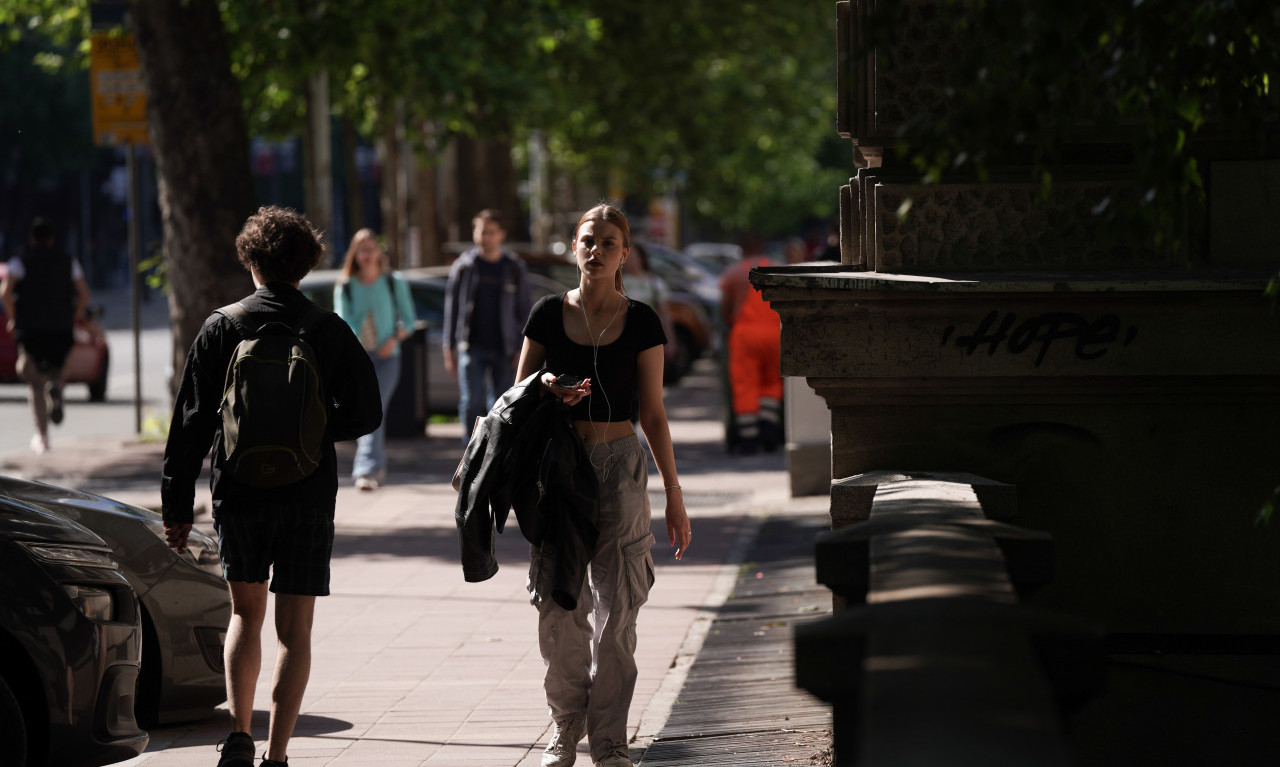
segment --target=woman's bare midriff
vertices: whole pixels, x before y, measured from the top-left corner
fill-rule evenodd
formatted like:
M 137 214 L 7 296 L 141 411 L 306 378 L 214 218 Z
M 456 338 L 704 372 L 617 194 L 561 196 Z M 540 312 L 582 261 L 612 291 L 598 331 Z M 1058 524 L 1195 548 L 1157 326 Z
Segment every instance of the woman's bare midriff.
M 587 420 L 574 420 L 575 429 L 586 445 L 591 445 L 603 443 L 625 438 L 634 434 L 634 429 L 630 421 L 608 422 L 599 422 Z

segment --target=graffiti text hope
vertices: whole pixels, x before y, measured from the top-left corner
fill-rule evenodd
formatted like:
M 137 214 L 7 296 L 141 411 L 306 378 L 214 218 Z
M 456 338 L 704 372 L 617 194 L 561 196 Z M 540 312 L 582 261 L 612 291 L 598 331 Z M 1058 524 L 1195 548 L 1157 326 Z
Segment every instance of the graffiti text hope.
M 971 333 L 954 337 L 956 325 L 948 326 L 942 335 L 942 346 L 953 343 L 969 356 L 984 348 L 990 357 L 1003 347 L 1010 354 L 1018 355 L 1030 350 L 1036 350 L 1035 366 L 1039 367 L 1054 344 L 1060 342 L 1073 344 L 1075 359 L 1092 360 L 1102 357 L 1114 345 L 1128 346 L 1137 335 L 1136 327 L 1123 328 L 1117 315 L 1109 314 L 1090 320 L 1078 314 L 1063 312 L 1044 313 L 1021 321 L 1016 313 L 993 310 L 982 319 Z

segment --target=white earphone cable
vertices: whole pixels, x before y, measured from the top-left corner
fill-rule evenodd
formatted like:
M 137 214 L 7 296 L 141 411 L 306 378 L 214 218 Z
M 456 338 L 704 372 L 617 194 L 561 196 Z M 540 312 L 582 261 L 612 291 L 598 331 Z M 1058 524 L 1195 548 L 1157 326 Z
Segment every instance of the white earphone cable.
M 607 423 L 612 421 L 612 409 L 610 400 L 600 380 L 598 365 L 598 358 L 599 342 L 608 331 L 620 312 L 623 304 L 626 300 L 625 296 L 621 297 L 610 320 L 598 336 L 594 335 L 591 329 L 588 315 L 581 289 L 579 289 L 579 299 L 587 331 L 593 350 L 593 384 L 600 384 L 600 392 L 606 403 Z M 605 474 L 603 478 L 607 480 L 609 468 L 609 460 L 614 457 L 611 446 L 608 454 L 600 464 L 595 464 L 594 457 L 596 448 L 599 443 L 599 432 L 594 418 L 590 418 L 593 432 L 593 441 L 589 457 L 593 467 Z M 588 412 L 590 415 L 590 407 L 588 403 Z

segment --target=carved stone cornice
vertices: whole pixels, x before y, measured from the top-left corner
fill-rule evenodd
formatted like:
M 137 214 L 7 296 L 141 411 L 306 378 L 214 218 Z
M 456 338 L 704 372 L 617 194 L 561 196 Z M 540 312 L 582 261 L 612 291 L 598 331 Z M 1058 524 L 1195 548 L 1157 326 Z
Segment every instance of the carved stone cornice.
M 1072 273 L 999 273 L 988 275 L 895 275 L 836 268 L 765 267 L 753 271 L 752 280 L 782 319 L 782 374 L 814 378 L 933 379 L 935 389 L 955 379 L 1038 379 L 1045 378 L 1280 376 L 1280 322 L 1262 293 L 1267 279 L 1259 273 L 1169 271 Z

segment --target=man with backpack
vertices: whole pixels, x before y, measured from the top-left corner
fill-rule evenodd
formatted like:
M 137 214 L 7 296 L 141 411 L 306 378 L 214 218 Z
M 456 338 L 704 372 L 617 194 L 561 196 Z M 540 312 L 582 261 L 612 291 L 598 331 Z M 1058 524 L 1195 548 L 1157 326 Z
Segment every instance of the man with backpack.
M 328 595 L 338 476 L 334 441 L 354 439 L 377 428 L 383 417 L 377 382 L 370 358 L 346 323 L 331 312 L 320 310 L 298 290 L 299 282 L 319 261 L 324 250 L 318 234 L 301 214 L 285 208 L 263 207 L 247 221 L 235 242 L 239 260 L 252 276 L 256 291 L 235 304 L 216 310 L 206 321 L 188 354 L 165 449 L 162 485 L 163 522 L 168 545 L 182 551 L 192 527 L 195 484 L 212 443 L 211 474 L 212 511 L 224 576 L 230 587 L 232 611 L 224 652 L 227 689 L 234 730 L 220 745 L 219 767 L 254 767 L 256 748 L 251 732 L 254 695 L 261 662 L 261 632 L 270 591 L 275 593 L 275 625 L 279 641 L 264 767 L 287 765 L 287 750 L 309 676 L 315 596 Z

